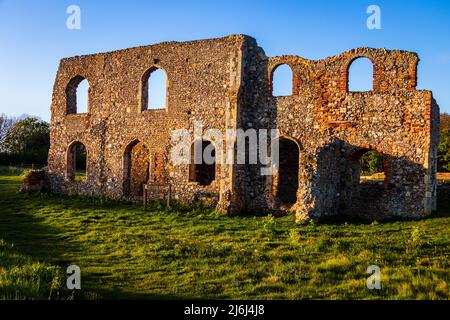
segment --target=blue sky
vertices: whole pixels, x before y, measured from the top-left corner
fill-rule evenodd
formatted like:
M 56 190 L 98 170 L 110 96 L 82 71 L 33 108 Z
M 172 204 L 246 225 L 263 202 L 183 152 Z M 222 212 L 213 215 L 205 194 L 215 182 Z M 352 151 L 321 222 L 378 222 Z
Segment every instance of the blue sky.
M 192 1 L 188 0 L 142 1 L 97 1 L 72 0 L 36 1 L 0 0 L 0 113 L 16 116 L 26 113 L 49 120 L 52 87 L 60 58 L 70 56 L 107 51 L 171 40 L 180 41 L 225 36 L 231 34 L 243 33 L 255 37 L 268 55 L 295 54 L 312 60 L 334 55 L 352 48 L 363 46 L 410 50 L 418 53 L 421 59 L 418 72 L 418 89 L 431 89 L 442 111 L 450 112 L 450 1 L 382 1 L 378 0 L 322 1 L 279 0 L 275 1 L 254 0 L 246 1 Z M 366 9 L 373 3 L 381 8 L 382 30 L 368 30 L 366 26 Z M 81 8 L 81 30 L 66 29 L 67 7 L 74 4 Z

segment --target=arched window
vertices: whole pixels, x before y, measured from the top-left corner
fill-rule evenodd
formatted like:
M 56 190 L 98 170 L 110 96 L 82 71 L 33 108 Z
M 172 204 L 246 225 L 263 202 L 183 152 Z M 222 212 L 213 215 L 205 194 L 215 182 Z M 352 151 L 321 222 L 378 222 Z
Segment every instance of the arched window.
M 274 68 L 272 72 L 272 96 L 291 96 L 293 92 L 293 75 L 292 70 L 288 64 L 283 64 Z
M 189 181 L 198 183 L 205 186 L 211 184 L 215 179 L 215 172 L 216 170 L 215 165 L 216 161 L 215 156 L 215 150 L 214 146 L 210 141 L 204 140 L 198 140 L 193 143 L 191 147 L 191 158 L 189 176 Z
M 367 58 L 363 57 L 362 58 L 358 58 L 353 61 L 350 65 L 348 69 L 348 92 L 356 92 L 373 91 L 373 65 L 371 60 Z
M 68 149 L 67 154 L 67 179 L 73 181 L 85 181 L 87 176 L 87 153 L 85 145 L 80 142 L 76 141 L 71 144 Z
M 89 109 L 89 85 L 88 80 L 81 76 L 76 76 L 70 80 L 66 88 L 66 114 L 88 113 Z
M 164 70 L 156 67 L 153 67 L 144 73 L 142 80 L 142 92 L 141 111 L 149 109 L 162 109 L 166 108 L 168 79 L 166 74 Z

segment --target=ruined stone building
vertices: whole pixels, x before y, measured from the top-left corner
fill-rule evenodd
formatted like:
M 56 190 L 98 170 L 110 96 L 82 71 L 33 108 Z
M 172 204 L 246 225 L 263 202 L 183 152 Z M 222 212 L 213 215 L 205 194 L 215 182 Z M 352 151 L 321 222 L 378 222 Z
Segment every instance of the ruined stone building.
M 416 89 L 418 55 L 405 51 L 364 48 L 354 49 L 326 59 L 314 61 L 295 56 L 267 57 L 254 38 L 242 34 L 223 38 L 184 42 L 169 42 L 104 53 L 62 59 L 56 76 L 51 107 L 51 145 L 48 161 L 48 176 L 52 192 L 132 200 L 141 199 L 146 185 L 148 191 L 164 197 L 170 184 L 172 200 L 182 203 L 200 201 L 213 205 L 223 213 L 294 211 L 299 220 L 309 217 L 315 219 L 340 215 L 355 215 L 373 219 L 392 217 L 423 217 L 436 208 L 436 165 L 439 118 L 439 109 L 430 91 Z M 186 128 L 194 135 L 194 123 L 200 120 L 204 128 L 231 129 L 279 129 L 279 167 L 274 175 L 260 175 L 261 164 L 196 164 L 174 165 L 170 160 L 172 130 Z M 383 153 L 385 178 L 383 183 L 364 186 L 360 181 L 360 157 L 371 149 Z M 369 58 L 373 65 L 373 87 L 371 91 L 350 92 L 348 88 L 349 69 L 354 59 Z M 158 69 L 163 69 L 167 77 L 165 108 L 148 109 L 148 79 Z M 272 79 L 280 65 L 288 65 L 292 72 L 292 94 L 288 96 L 272 96 Z M 87 113 L 77 112 L 77 86 L 83 79 L 89 82 Z M 84 179 L 76 179 L 76 151 L 81 145 L 86 154 L 86 175 Z M 211 141 L 199 140 L 203 148 L 216 145 Z M 225 156 L 217 153 L 216 158 Z

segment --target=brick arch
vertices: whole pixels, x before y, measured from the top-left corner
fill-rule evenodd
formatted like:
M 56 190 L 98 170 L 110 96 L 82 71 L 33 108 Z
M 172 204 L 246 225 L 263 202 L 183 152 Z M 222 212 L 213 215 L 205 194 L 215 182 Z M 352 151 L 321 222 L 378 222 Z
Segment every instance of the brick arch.
M 85 76 L 78 74 L 70 79 L 66 86 L 65 91 L 66 107 L 65 114 L 77 114 L 77 89 L 80 83 L 85 80 L 87 81 L 89 86 L 88 93 L 88 101 L 87 105 L 88 107 L 87 111 L 89 114 L 90 110 L 89 99 L 91 88 L 89 80 Z
M 373 150 L 378 152 L 382 154 L 387 154 L 386 151 L 384 151 L 380 148 L 376 146 L 369 144 L 363 144 L 363 145 L 356 147 L 352 148 L 352 150 L 348 152 L 347 158 L 350 160 L 359 159 L 362 155 L 368 151 Z
M 148 82 L 151 75 L 154 71 L 161 70 L 165 73 L 167 81 L 166 82 L 166 90 L 165 94 L 166 104 L 165 108 L 167 112 L 169 109 L 169 87 L 170 81 L 168 72 L 161 65 L 157 64 L 153 64 L 151 67 L 146 69 L 142 74 L 140 79 L 139 88 L 139 112 L 145 111 L 149 101 L 148 92 Z
M 273 140 L 290 140 L 294 142 L 296 144 L 300 151 L 303 151 L 304 149 L 303 145 L 300 142 L 300 140 L 295 138 L 290 135 L 282 133 L 277 137 Z
M 372 70 L 372 92 L 376 93 L 379 92 L 379 71 L 377 67 L 376 59 L 371 55 L 366 53 L 364 54 L 357 54 L 350 57 L 344 64 L 342 69 L 341 82 L 341 89 L 347 93 L 349 92 L 349 72 L 352 64 L 355 61 L 362 58 L 365 58 L 371 61 L 373 69 Z
M 273 77 L 275 72 L 277 68 L 283 65 L 287 65 L 291 69 L 292 75 L 292 91 L 291 95 L 293 96 L 298 95 L 302 82 L 298 66 L 296 62 L 293 57 L 289 56 L 281 56 L 279 57 L 274 57 L 269 59 L 268 74 L 268 92 L 271 97 L 273 94 Z
M 301 140 L 300 138 L 296 138 L 286 133 L 284 133 L 280 132 L 280 135 L 273 139 L 268 149 L 268 156 L 271 156 L 272 148 L 273 150 L 273 141 L 276 140 L 280 141 L 283 140 L 289 140 L 295 143 L 297 146 L 300 153 L 305 152 L 306 149 L 305 149 L 304 145 L 300 142 Z
M 141 143 L 147 147 L 148 148 L 149 148 L 147 144 L 144 140 L 144 139 L 139 138 L 135 138 L 131 140 L 129 140 L 129 141 L 126 145 L 122 147 L 122 154 L 126 152 L 132 151 L 130 150 L 136 145 L 140 143 Z
M 372 61 L 373 67 L 373 93 L 388 92 L 394 90 L 416 90 L 417 82 L 417 67 L 419 59 L 416 53 L 399 50 L 392 50 L 369 48 L 357 48 L 342 53 L 338 55 L 324 60 L 337 64 L 340 70 L 337 76 L 340 90 L 346 93 L 348 92 L 348 70 L 351 64 L 355 59 L 362 58 L 367 58 Z M 399 66 L 404 66 L 407 68 L 397 67 Z

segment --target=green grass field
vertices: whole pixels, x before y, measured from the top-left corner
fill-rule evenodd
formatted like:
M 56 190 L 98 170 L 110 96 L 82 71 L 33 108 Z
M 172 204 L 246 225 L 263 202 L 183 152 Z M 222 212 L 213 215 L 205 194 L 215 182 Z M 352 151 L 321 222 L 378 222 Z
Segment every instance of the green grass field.
M 189 210 L 167 210 L 155 207 L 144 211 L 140 206 L 90 199 L 61 197 L 45 194 L 28 195 L 18 192 L 22 177 L 19 172 L 8 172 L 3 170 L 0 174 L 0 299 L 102 299 L 115 298 L 138 299 L 210 298 L 229 299 L 449 299 L 450 202 L 440 203 L 438 212 L 432 217 L 419 221 L 402 221 L 382 223 L 307 224 L 295 225 L 293 215 L 276 218 L 260 216 L 220 217 L 210 210 L 196 208 Z M 66 267 L 73 264 L 81 266 L 82 290 L 74 292 L 65 289 Z M 381 269 L 381 290 L 367 290 L 366 285 L 366 270 L 369 265 L 378 265 Z

